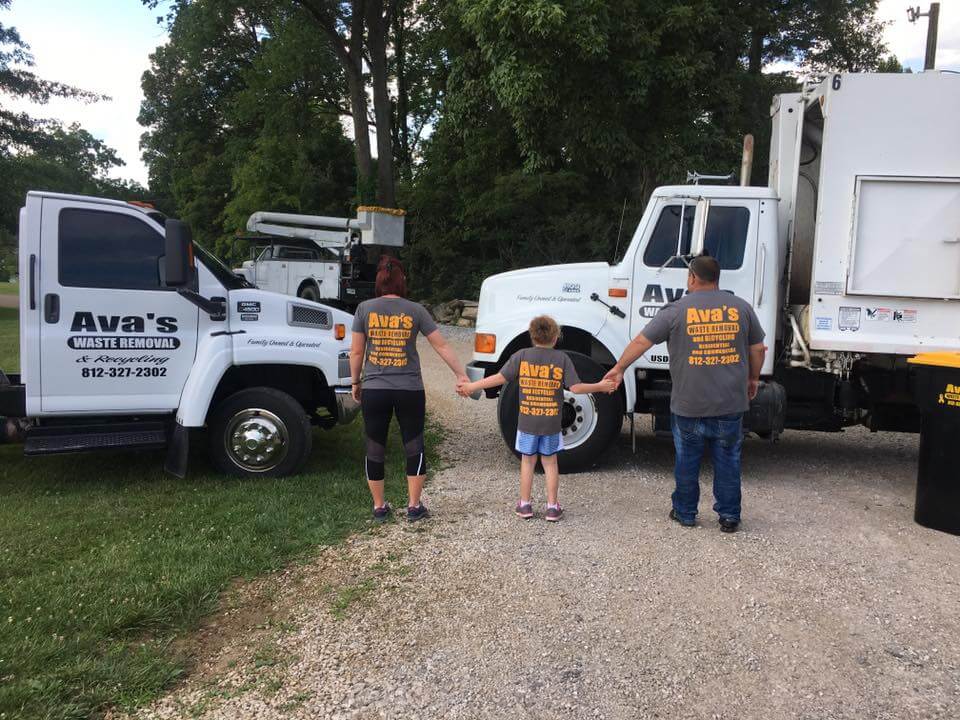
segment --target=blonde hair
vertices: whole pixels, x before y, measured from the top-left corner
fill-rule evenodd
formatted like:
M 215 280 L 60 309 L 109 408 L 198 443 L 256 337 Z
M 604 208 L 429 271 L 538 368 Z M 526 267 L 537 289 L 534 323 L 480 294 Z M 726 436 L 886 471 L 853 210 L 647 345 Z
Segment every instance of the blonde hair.
M 547 346 L 552 345 L 558 340 L 560 333 L 559 326 L 553 318 L 547 315 L 541 315 L 532 319 L 529 326 L 529 332 L 532 342 L 536 345 L 540 345 Z

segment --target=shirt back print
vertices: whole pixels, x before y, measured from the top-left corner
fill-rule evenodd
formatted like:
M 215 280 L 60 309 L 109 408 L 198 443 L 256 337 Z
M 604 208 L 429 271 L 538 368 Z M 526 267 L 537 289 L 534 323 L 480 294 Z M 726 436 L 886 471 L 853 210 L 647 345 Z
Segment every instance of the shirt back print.
M 562 431 L 562 410 L 564 398 L 563 390 L 579 383 L 580 381 L 570 357 L 564 352 L 551 348 L 532 347 L 520 350 L 510 358 L 500 371 L 507 381 L 517 380 L 519 385 L 519 407 L 518 430 L 533 435 L 554 435 Z
M 356 310 L 352 330 L 366 334 L 366 352 L 363 375 L 363 388 L 370 389 L 421 390 L 423 386 L 419 356 L 416 345 L 418 334 L 428 335 L 437 329 L 436 323 L 426 309 L 419 304 L 404 298 L 377 298 L 360 303 Z

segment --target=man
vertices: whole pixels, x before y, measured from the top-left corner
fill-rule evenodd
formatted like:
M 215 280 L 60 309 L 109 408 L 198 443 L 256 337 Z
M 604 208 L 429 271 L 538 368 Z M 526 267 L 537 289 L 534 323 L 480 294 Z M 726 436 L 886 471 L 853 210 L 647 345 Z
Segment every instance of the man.
M 684 526 L 695 526 L 699 497 L 699 469 L 705 445 L 711 446 L 714 469 L 714 506 L 722 532 L 736 532 L 741 520 L 741 474 L 742 416 L 757 393 L 760 373 L 765 357 L 764 332 L 752 307 L 744 300 L 719 289 L 720 265 L 713 257 L 699 256 L 690 261 L 686 295 L 663 308 L 630 343 L 617 363 L 605 376 L 619 384 L 626 369 L 650 348 L 665 341 L 668 345 L 672 383 L 671 406 L 671 426 L 676 450 L 675 487 L 670 518 Z

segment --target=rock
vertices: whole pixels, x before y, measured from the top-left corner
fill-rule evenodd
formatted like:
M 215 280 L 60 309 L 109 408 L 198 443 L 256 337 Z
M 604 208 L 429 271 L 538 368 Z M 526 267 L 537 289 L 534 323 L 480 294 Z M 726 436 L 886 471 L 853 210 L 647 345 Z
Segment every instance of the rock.
M 473 320 L 463 317 L 462 317 L 457 320 L 455 324 L 460 327 L 474 327 L 475 323 Z
M 478 307 L 474 306 L 465 306 L 461 313 L 461 317 L 474 321 L 476 321 L 478 314 Z

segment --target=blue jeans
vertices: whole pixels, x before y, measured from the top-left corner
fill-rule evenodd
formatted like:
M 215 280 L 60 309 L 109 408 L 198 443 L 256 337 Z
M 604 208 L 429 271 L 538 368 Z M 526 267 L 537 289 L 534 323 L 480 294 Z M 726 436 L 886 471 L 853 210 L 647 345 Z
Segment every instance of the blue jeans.
M 672 496 L 673 510 L 684 521 L 693 521 L 697 513 L 700 492 L 699 479 L 700 464 L 706 445 L 710 445 L 714 469 L 713 491 L 715 499 L 714 510 L 721 518 L 739 522 L 741 510 L 741 474 L 742 414 L 715 417 L 693 418 L 671 415 L 671 424 L 676 452 L 675 478 L 676 488 Z

